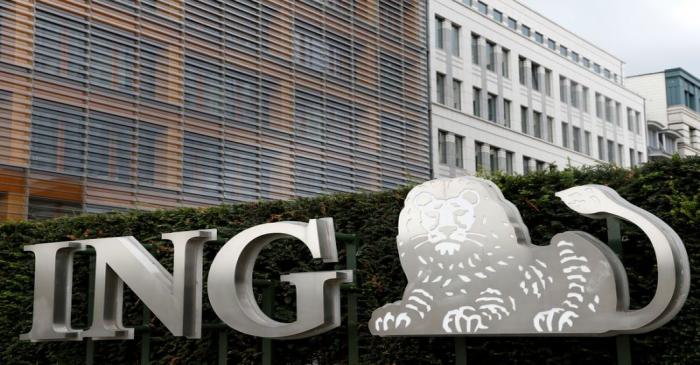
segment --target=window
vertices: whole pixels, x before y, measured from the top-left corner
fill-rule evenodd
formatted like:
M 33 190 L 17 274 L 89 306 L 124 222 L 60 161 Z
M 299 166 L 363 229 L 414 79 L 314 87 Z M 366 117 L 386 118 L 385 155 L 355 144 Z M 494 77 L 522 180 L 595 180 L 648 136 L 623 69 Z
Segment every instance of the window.
M 591 155 L 591 134 L 589 131 L 585 131 L 584 134 L 584 153 L 588 155 Z
M 615 163 L 616 160 L 615 155 L 615 146 L 613 141 L 609 140 L 607 140 L 607 144 L 608 160 L 609 163 Z
M 510 17 L 509 16 L 507 24 L 509 28 L 513 29 L 511 30 L 516 30 L 517 28 L 517 21 L 514 19 Z
M 506 99 L 504 99 L 504 124 L 507 128 L 511 126 L 511 101 Z
M 587 113 L 589 112 L 589 88 L 584 86 L 582 88 L 582 103 L 583 111 Z
M 630 148 L 629 151 L 630 167 L 634 167 L 636 164 L 636 160 L 635 162 L 636 157 L 636 153 L 635 153 L 634 149 Z
M 561 102 L 566 103 L 567 103 L 567 81 L 566 77 L 560 76 L 560 98 Z
M 628 130 L 630 131 L 634 131 L 634 120 L 633 113 L 632 109 L 628 108 L 627 109 L 627 122 Z
M 491 71 L 495 72 L 496 62 L 496 58 L 495 54 L 496 44 L 492 42 L 488 41 L 486 42 L 487 62 L 486 68 Z
M 532 89 L 536 91 L 540 91 L 540 85 L 539 72 L 541 68 L 540 65 L 533 62 L 532 64 L 531 62 L 531 69 Z
M 87 50 L 88 38 L 88 27 L 84 19 L 50 6 L 42 4 L 37 4 L 35 26 L 35 68 L 38 74 L 47 74 L 71 80 L 85 81 L 87 72 L 88 54 Z M 111 52 L 103 58 L 111 63 Z
M 523 156 L 523 172 L 524 174 L 528 174 L 531 172 L 530 167 L 531 158 L 526 156 Z
M 497 102 L 497 96 L 493 94 L 489 93 L 488 93 L 487 97 L 488 115 L 487 117 L 489 121 L 494 122 L 498 121 L 497 120 L 497 114 L 496 110 Z
M 93 83 L 98 86 L 105 87 L 118 91 L 134 92 L 136 80 L 137 58 L 137 39 L 135 35 L 129 32 L 112 27 L 105 24 L 101 24 L 92 27 L 90 40 L 92 49 L 90 53 L 90 78 Z
M 137 176 L 140 184 L 156 184 L 157 169 L 160 168 L 161 163 L 158 159 L 163 155 L 165 146 L 163 141 L 167 133 L 167 128 L 162 126 L 140 121 L 139 123 L 137 140 L 138 140 Z
M 555 133 L 554 128 L 554 118 L 548 116 L 547 119 L 547 141 L 551 143 L 554 143 L 554 137 Z
M 612 100 L 606 97 L 604 100 L 605 106 L 605 120 L 612 123 L 613 114 L 612 105 Z
M 618 102 L 616 102 L 615 105 L 615 117 L 617 126 L 622 126 L 621 122 L 622 118 L 621 109 L 622 111 L 621 104 Z
M 569 139 L 569 127 L 568 123 L 564 122 L 561 123 L 562 127 L 562 146 L 566 148 L 570 148 Z
M 508 49 L 502 48 L 502 62 L 501 66 L 502 70 L 502 74 L 504 78 L 509 79 L 509 68 L 510 52 Z
M 453 82 L 452 86 L 453 92 L 453 108 L 460 110 L 461 110 L 461 81 L 453 78 Z
M 598 159 L 601 160 L 605 160 L 605 147 L 603 138 L 599 136 L 597 139 L 598 149 Z
M 543 44 L 544 42 L 544 38 L 543 34 L 539 33 L 540 32 L 535 32 L 535 39 L 538 43 Z
M 485 15 L 489 14 L 488 13 L 488 5 L 480 1 L 478 1 L 477 6 L 479 12 Z
M 463 149 L 463 147 L 464 137 L 455 135 L 455 166 L 459 168 L 464 168 Z
M 76 175 L 80 175 L 84 172 L 85 150 L 85 139 L 86 111 L 81 108 L 46 100 L 35 98 L 32 106 L 30 140 L 30 165 L 32 169 Z
M 72 216 L 79 215 L 83 211 L 81 202 L 69 201 L 32 196 L 28 198 L 28 214 L 27 218 L 30 220 L 38 220 L 55 218 L 63 216 Z
M 435 18 L 435 47 L 438 49 L 444 49 L 444 35 L 443 31 L 444 23 L 445 19 L 441 17 L 437 16 Z
M 572 128 L 573 138 L 573 149 L 578 152 L 582 152 L 581 139 L 581 131 L 579 127 L 574 127 Z
M 521 31 L 522 35 L 528 38 L 531 36 L 531 31 L 530 27 L 527 26 L 523 24 L 522 26 L 521 24 Z
M 548 39 L 548 48 L 554 51 L 556 50 L 556 41 L 552 40 L 553 39 Z
M 478 117 L 481 117 L 481 89 L 474 87 L 473 90 L 473 114 Z
M 499 166 L 498 155 L 499 149 L 492 146 L 491 145 L 489 151 L 490 165 L 490 169 L 491 173 L 495 173 L 499 170 Z
M 538 160 L 536 160 L 536 171 L 541 172 L 543 172 L 545 169 L 545 162 Z
M 603 108 L 603 100 L 602 95 L 596 92 L 595 95 L 596 114 L 596 118 L 603 119 L 604 115 Z
M 446 146 L 447 132 L 440 130 L 438 132 L 438 141 L 439 163 L 442 164 L 447 164 L 447 150 Z
M 641 135 L 642 131 L 640 121 L 641 123 L 641 113 L 635 111 L 635 120 L 636 132 Z M 640 161 L 641 163 L 641 160 Z
M 605 78 L 610 79 L 611 75 L 610 69 L 609 71 L 607 68 L 605 68 L 603 73 Z
M 552 95 L 552 71 L 548 69 L 545 69 L 545 89 L 546 95 L 551 97 Z
M 441 73 L 438 72 L 436 75 L 436 84 L 437 102 L 441 104 L 446 104 L 445 91 L 445 75 Z
M 471 41 L 472 59 L 472 63 L 478 65 L 480 62 L 479 42 L 480 36 L 476 34 L 472 33 L 471 36 Z
M 695 102 L 695 95 L 689 91 L 685 91 L 684 99 L 684 103 L 686 107 L 692 110 L 695 110 L 696 103 Z
M 460 55 L 460 26 L 455 24 L 452 24 L 451 40 L 452 50 L 452 54 L 455 56 L 459 57 Z
M 533 111 L 534 136 L 538 138 L 542 138 L 542 116 L 541 112 Z
M 578 88 L 578 83 L 571 81 L 570 84 L 570 89 L 571 105 L 576 108 L 580 107 L 579 101 Z
M 217 167 L 223 166 L 223 155 L 221 139 L 217 137 L 186 131 L 183 138 L 183 193 L 199 196 L 219 196 L 224 193 L 222 184 L 224 177 L 223 169 Z
M 521 132 L 528 135 L 529 131 L 528 112 L 528 108 L 523 106 L 521 106 Z
M 560 54 L 565 57 L 568 57 L 568 48 L 562 45 L 560 45 L 559 50 L 560 50 Z
M 526 85 L 526 70 L 527 72 L 526 65 L 526 59 L 523 57 L 519 57 L 519 81 L 521 85 Z
M 601 66 L 599 64 L 595 63 L 593 65 L 594 72 L 600 74 L 601 72 Z
M 588 58 L 584 57 L 583 56 L 582 63 L 583 61 L 583 66 L 587 68 L 590 68 L 590 60 Z
M 694 94 L 688 91 L 687 90 L 686 103 L 687 101 L 686 106 L 690 109 L 695 111 L 699 111 L 696 108 L 697 104 L 696 103 L 696 98 Z
M 639 151 L 637 153 L 637 162 L 638 164 L 642 164 L 644 162 L 643 159 L 643 153 Z
M 472 5 L 472 0 L 462 0 L 462 3 L 466 5 L 471 7 Z
M 185 101 L 185 108 L 188 112 L 193 111 L 215 115 L 218 117 L 223 107 L 224 97 L 223 71 L 220 66 L 214 63 L 212 59 L 203 59 L 197 56 L 188 54 L 185 58 L 185 83 L 184 87 Z M 308 52 L 298 53 L 298 60 L 304 62 L 304 66 L 318 70 L 325 64 L 323 58 L 317 58 L 318 54 L 307 47 Z
M 117 182 L 130 182 L 132 178 L 131 174 L 132 168 L 132 148 L 134 141 L 136 120 L 134 120 L 96 111 L 91 111 L 88 122 L 87 169 L 87 173 L 89 177 L 106 179 Z
M 493 10 L 493 19 L 498 22 L 501 23 L 503 22 L 503 14 L 501 11 L 494 9 Z
M 514 153 L 509 151 L 506 151 L 506 171 L 508 175 L 512 175 L 514 172 L 513 167 Z
M 475 167 L 477 172 L 482 170 L 483 168 L 483 160 L 482 151 L 484 144 L 480 142 L 476 141 L 475 142 Z
M 624 148 L 622 144 L 618 144 L 617 153 L 617 161 L 619 166 L 623 166 L 623 159 L 624 153 L 623 155 Z
M 580 57 L 579 59 L 579 54 L 573 51 L 571 53 L 571 58 L 574 62 L 579 63 Z

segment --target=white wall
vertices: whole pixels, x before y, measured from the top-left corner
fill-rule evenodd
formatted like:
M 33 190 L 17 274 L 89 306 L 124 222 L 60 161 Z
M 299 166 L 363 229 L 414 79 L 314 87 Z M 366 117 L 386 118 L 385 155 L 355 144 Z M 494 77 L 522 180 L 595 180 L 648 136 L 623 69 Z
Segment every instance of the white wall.
M 465 6 L 461 0 L 429 0 L 429 31 L 431 43 L 431 72 L 434 170 L 439 177 L 450 173 L 450 169 L 439 163 L 437 134 L 440 129 L 464 137 L 465 168 L 451 173 L 475 173 L 475 140 L 515 153 L 514 164 L 516 172 L 523 172 L 522 157 L 526 156 L 562 167 L 570 164 L 575 166 L 598 163 L 597 136 L 614 142 L 616 154 L 618 144 L 623 145 L 622 166 L 630 166 L 629 148 L 633 149 L 637 161 L 637 152 L 642 152 L 642 161 L 646 161 L 646 124 L 644 118 L 644 102 L 641 97 L 624 88 L 621 81 L 616 83 L 601 76 L 546 47 L 547 36 L 584 56 L 621 75 L 621 61 L 520 4 L 513 1 L 487 1 L 490 13 L 494 7 L 504 13 L 504 23 L 499 25 L 489 13 L 488 18 L 477 11 L 475 0 L 472 8 Z M 509 64 L 510 78 L 503 78 L 499 68 L 495 72 L 485 69 L 485 50 L 481 49 L 482 61 L 478 66 L 471 62 L 471 33 L 475 33 L 488 40 L 510 50 Z M 550 96 L 534 90 L 528 85 L 524 86 L 519 83 L 519 55 L 552 71 L 552 92 Z M 555 124 L 553 143 L 521 133 L 520 105 L 528 107 L 531 124 L 533 110 L 541 113 L 546 127 L 546 116 L 554 117 Z M 560 101 L 559 75 L 589 88 L 588 113 Z M 508 128 L 486 120 L 486 92 L 499 96 L 499 105 L 503 98 L 511 100 L 511 127 Z M 450 31 L 444 31 L 445 50 L 435 49 L 435 18 L 436 14 L 446 19 L 445 28 L 450 30 L 451 22 L 460 26 L 460 55 L 456 57 L 451 54 Z M 594 96 L 597 92 L 621 104 L 622 118 L 620 125 L 596 118 Z M 568 123 L 570 144 L 573 138 L 571 131 L 573 126 L 580 128 L 583 140 L 584 130 L 592 133 L 590 155 L 562 147 L 562 122 Z M 437 104 L 436 71 L 447 75 L 447 105 Z M 510 16 L 532 28 L 533 36 L 529 39 L 507 28 L 505 21 Z M 451 107 L 451 78 L 462 80 L 461 111 Z M 472 105 L 474 85 L 482 89 L 482 118 L 474 117 Z M 626 113 L 627 107 L 641 114 L 639 132 L 628 130 Z M 545 35 L 545 45 L 534 42 L 534 31 L 539 31 Z
M 626 87 L 643 96 L 646 100 L 646 114 L 647 120 L 654 121 L 662 124 L 668 129 L 667 104 L 667 100 L 665 78 L 665 72 L 656 73 L 629 77 L 626 80 Z

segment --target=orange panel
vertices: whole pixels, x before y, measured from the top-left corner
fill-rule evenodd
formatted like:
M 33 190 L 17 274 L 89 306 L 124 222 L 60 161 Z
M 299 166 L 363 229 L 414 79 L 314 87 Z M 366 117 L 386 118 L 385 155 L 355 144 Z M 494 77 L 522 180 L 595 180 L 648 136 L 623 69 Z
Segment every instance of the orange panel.
M 81 179 L 77 178 L 61 176 L 54 176 L 35 173 L 31 173 L 29 181 L 29 195 L 38 197 L 74 203 L 81 203 L 83 199 L 83 187 Z

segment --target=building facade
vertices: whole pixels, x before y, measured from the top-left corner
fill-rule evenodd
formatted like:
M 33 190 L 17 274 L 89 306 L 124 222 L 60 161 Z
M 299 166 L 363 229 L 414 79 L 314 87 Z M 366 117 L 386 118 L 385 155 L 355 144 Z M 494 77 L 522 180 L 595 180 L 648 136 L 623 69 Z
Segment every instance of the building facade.
M 494 0 L 429 0 L 431 106 L 434 174 L 438 176 L 452 176 L 480 171 L 503 171 L 509 173 L 523 173 L 545 169 L 552 165 L 563 167 L 607 162 L 626 167 L 636 165 L 647 160 L 643 98 L 623 86 L 623 62 L 516 1 Z
M 669 158 L 676 152 L 682 157 L 700 155 L 700 79 L 680 68 L 675 68 L 659 72 L 628 77 L 626 83 L 630 88 L 645 97 L 646 101 L 649 158 Z
M 425 85 L 428 77 L 426 19 L 427 5 L 424 1 L 276 0 L 110 0 L 13 0 L 0 2 L 0 220 L 50 217 L 65 214 L 135 208 L 144 209 L 207 205 L 263 199 L 282 199 L 326 193 L 384 189 L 430 178 L 429 97 Z

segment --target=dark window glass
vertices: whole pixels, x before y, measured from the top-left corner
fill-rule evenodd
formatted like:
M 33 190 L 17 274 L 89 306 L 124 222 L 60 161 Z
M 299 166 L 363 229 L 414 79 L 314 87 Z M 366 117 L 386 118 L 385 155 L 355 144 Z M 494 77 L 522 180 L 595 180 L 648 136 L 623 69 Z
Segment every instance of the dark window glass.
M 223 165 L 222 141 L 218 138 L 188 131 L 185 131 L 183 143 L 183 190 L 184 194 L 197 195 L 204 197 L 219 197 L 223 196 L 223 173 L 222 169 Z
M 544 42 L 544 38 L 543 34 L 539 33 L 540 32 L 535 32 L 535 39 L 538 43 L 542 43 Z
M 464 138 L 461 136 L 455 136 L 455 166 L 459 168 L 463 168 L 464 166 L 463 153 L 463 142 Z
M 435 45 L 437 49 L 444 49 L 444 30 L 443 32 L 444 24 L 444 18 L 443 18 L 436 16 L 435 21 Z
M 82 174 L 84 170 L 85 146 L 85 130 L 86 118 L 84 109 L 41 99 L 34 99 L 32 110 L 30 167 L 34 169 L 78 175 Z
M 87 160 L 88 176 L 106 179 L 118 182 L 127 182 L 131 180 L 132 149 L 134 138 L 136 121 L 130 119 L 99 112 L 91 112 L 89 117 L 88 151 Z
M 487 13 L 488 15 L 488 5 L 480 1 L 478 1 L 477 5 L 479 12 L 486 15 Z
M 72 216 L 79 215 L 82 211 L 82 203 L 66 201 L 31 196 L 28 200 L 28 219 L 33 220 L 49 219 L 64 216 Z
M 87 45 L 88 41 L 87 26 L 84 19 L 39 2 L 36 7 L 34 61 L 36 70 L 41 73 L 45 73 L 51 76 L 64 78 L 79 81 L 85 81 L 87 68 Z
M 529 38 L 531 35 L 531 29 L 527 26 L 523 24 L 522 26 L 521 24 L 521 31 L 522 35 Z
M 503 14 L 501 11 L 494 9 L 493 12 L 493 16 L 494 20 L 500 23 L 503 21 Z
M 447 132 L 443 131 L 439 130 L 441 131 L 438 131 L 438 142 L 439 162 L 442 164 L 447 164 L 447 150 L 446 143 Z

